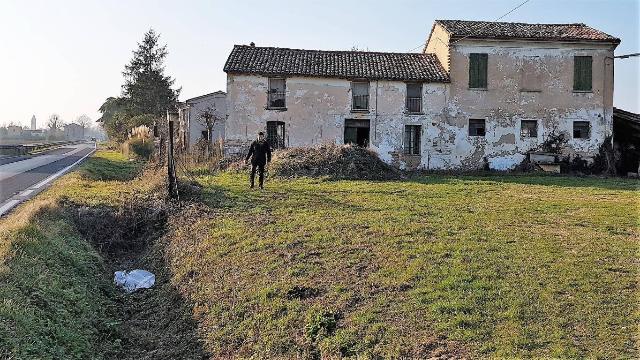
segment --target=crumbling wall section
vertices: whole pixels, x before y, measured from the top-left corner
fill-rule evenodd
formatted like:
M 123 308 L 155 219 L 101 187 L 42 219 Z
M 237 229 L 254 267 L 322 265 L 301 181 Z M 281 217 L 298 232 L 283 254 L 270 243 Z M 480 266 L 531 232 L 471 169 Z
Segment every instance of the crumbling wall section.
M 563 132 L 569 140 L 565 150 L 568 155 L 589 158 L 596 155 L 601 144 L 612 132 L 613 47 L 609 45 L 600 45 L 464 40 L 450 46 L 450 84 L 425 83 L 422 88 L 422 113 L 409 115 L 405 110 L 406 83 L 398 81 L 370 81 L 369 112 L 355 112 L 351 110 L 351 84 L 349 80 L 305 77 L 288 77 L 286 83 L 286 110 L 267 110 L 267 76 L 228 74 L 227 95 L 229 116 L 226 125 L 226 146 L 229 153 L 243 153 L 259 131 L 265 131 L 267 121 L 283 121 L 285 125 L 285 145 L 289 147 L 314 145 L 328 142 L 343 144 L 346 119 L 368 120 L 370 125 L 369 145 L 386 162 L 408 169 L 472 170 L 487 167 L 498 170 L 511 170 L 523 161 L 527 152 L 540 146 L 549 136 Z M 593 56 L 593 87 L 591 92 L 573 92 L 573 62 L 576 55 Z M 486 89 L 468 89 L 469 57 L 470 53 L 488 53 L 488 85 Z M 404 155 L 404 133 L 406 125 L 421 125 L 420 155 Z M 588 139 L 573 138 L 573 121 L 589 121 L 591 134 Z M 485 136 L 469 136 L 469 119 L 484 119 L 486 126 Z M 537 137 L 522 137 L 521 120 L 538 120 Z
M 444 114 L 446 121 L 439 127 L 444 133 L 451 132 L 456 136 L 439 136 L 444 141 L 440 167 L 467 169 L 481 168 L 487 161 L 490 168 L 504 170 L 513 168 L 522 161 L 526 152 L 538 146 L 549 136 L 562 132 L 569 139 L 565 153 L 570 156 L 578 155 L 588 158 L 595 156 L 603 142 L 612 132 L 612 89 L 613 67 L 611 60 L 614 51 L 610 45 L 599 45 L 517 42 L 497 42 L 464 40 L 451 46 L 451 81 L 450 96 Z M 592 56 L 592 92 L 573 92 L 574 56 Z M 469 89 L 469 57 L 471 53 L 488 53 L 487 89 Z M 486 119 L 486 137 L 468 137 L 468 121 L 470 119 Z M 538 120 L 538 136 L 534 138 L 523 138 L 520 133 L 521 120 Z M 588 139 L 573 138 L 573 121 L 588 121 L 590 125 L 590 135 Z
M 351 111 L 351 81 L 344 79 L 334 79 L 303 77 L 288 77 L 286 84 L 286 110 L 273 110 L 267 108 L 267 96 L 268 78 L 254 75 L 239 75 L 229 74 L 227 88 L 229 114 L 225 129 L 226 135 L 225 145 L 228 153 L 243 153 L 259 131 L 266 131 L 267 121 L 283 121 L 285 125 L 285 143 L 286 147 L 309 146 L 325 143 L 343 144 L 345 119 L 368 120 L 370 125 L 370 147 L 379 153 L 382 159 L 403 168 L 426 168 L 427 164 L 423 155 L 406 157 L 402 153 L 403 147 L 404 125 L 422 125 L 423 133 L 428 124 L 439 121 L 439 117 L 446 102 L 446 84 L 423 84 L 423 113 L 416 115 L 405 114 L 406 83 L 396 81 L 370 81 L 369 112 Z M 427 139 L 422 136 L 422 150 L 427 146 Z

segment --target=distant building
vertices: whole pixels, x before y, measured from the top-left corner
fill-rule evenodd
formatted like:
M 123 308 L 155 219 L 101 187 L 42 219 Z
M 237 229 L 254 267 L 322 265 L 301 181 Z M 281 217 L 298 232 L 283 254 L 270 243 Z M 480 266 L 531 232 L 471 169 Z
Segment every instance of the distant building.
M 31 130 L 23 130 L 22 134 L 22 138 L 29 139 L 41 139 L 45 137 L 45 131 L 42 129 L 33 129 Z
M 30 130 L 36 130 L 37 127 L 36 118 L 34 114 L 31 119 L 31 126 Z
M 10 138 L 19 138 L 22 136 L 23 128 L 20 126 L 14 125 L 10 125 L 8 126 L 7 127 L 7 137 Z
M 64 125 L 64 134 L 66 139 L 71 140 L 78 140 L 84 138 L 84 127 L 78 124 L 72 123 Z
M 187 100 L 179 105 L 178 109 L 179 123 L 179 138 L 178 142 L 185 148 L 189 148 L 195 144 L 198 140 L 207 138 L 207 129 L 204 123 L 203 117 L 206 112 L 210 111 L 219 119 L 214 125 L 210 141 L 214 142 L 224 138 L 224 134 L 226 114 L 226 93 L 222 91 L 216 91 L 216 92 L 192 98 Z

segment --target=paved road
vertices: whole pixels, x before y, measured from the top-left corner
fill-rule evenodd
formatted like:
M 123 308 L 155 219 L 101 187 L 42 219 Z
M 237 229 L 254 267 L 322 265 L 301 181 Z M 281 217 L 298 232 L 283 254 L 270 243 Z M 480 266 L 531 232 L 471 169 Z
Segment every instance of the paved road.
M 82 143 L 52 150 L 37 156 L 32 156 L 8 158 L 0 158 L 0 216 L 22 201 L 26 200 L 45 187 L 48 183 L 64 173 L 72 166 L 94 151 L 94 143 Z

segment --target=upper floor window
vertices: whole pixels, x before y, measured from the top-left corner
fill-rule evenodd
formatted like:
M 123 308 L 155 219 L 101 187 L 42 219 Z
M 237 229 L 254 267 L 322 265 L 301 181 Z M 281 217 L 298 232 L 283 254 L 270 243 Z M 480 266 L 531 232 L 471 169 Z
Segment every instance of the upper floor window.
M 286 80 L 283 78 L 269 78 L 268 103 L 268 108 L 272 108 L 277 109 L 286 107 L 285 101 L 286 95 Z
M 422 104 L 422 83 L 409 83 L 405 86 L 407 86 L 406 110 L 410 113 L 420 113 L 422 110 L 421 106 Z
M 352 110 L 368 111 L 369 107 L 369 82 L 355 82 L 355 81 L 351 83 L 352 97 Z
M 588 121 L 574 121 L 573 124 L 573 138 L 588 139 L 590 135 L 590 125 Z
M 485 136 L 485 119 L 469 119 L 469 136 Z
M 587 92 L 592 91 L 592 56 L 574 56 L 574 85 L 573 87 L 574 91 L 585 91 Z
M 520 91 L 527 92 L 540 92 L 542 89 L 542 84 L 543 64 L 539 56 L 526 56 L 522 58 L 520 70 Z
M 524 138 L 533 138 L 537 137 L 538 127 L 538 121 L 536 120 L 522 120 L 521 123 L 521 137 Z
M 469 59 L 469 88 L 487 89 L 487 70 L 488 54 L 484 53 L 471 53 Z
M 409 155 L 420 155 L 420 145 L 421 125 L 405 125 L 404 148 L 404 154 Z

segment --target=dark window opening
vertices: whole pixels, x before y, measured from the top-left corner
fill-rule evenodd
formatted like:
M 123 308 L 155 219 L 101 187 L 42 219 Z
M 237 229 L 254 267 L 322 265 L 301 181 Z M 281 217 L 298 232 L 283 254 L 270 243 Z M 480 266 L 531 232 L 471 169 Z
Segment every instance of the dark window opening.
M 280 149 L 285 147 L 285 123 L 280 121 L 267 121 L 267 139 L 272 149 Z
M 421 108 L 422 102 L 422 84 L 416 83 L 408 83 L 407 86 L 406 111 L 410 113 L 419 113 L 423 110 Z
M 574 56 L 574 91 L 587 91 L 587 92 L 592 90 L 592 56 Z
M 404 154 L 411 155 L 420 155 L 421 125 L 405 125 L 404 148 Z
M 590 125 L 588 121 L 574 121 L 573 124 L 573 138 L 588 139 L 590 135 Z
M 208 132 L 207 130 L 203 130 L 202 132 L 201 130 L 201 138 L 203 139 L 207 139 L 208 137 Z
M 488 54 L 484 53 L 471 53 L 469 60 L 469 88 L 487 89 L 487 72 Z
M 469 136 L 485 136 L 485 119 L 469 119 Z
M 349 119 L 345 120 L 344 143 L 356 145 L 364 147 L 368 147 L 369 143 L 370 129 L 370 125 L 369 120 L 358 120 Z
M 536 120 L 522 120 L 521 123 L 521 137 L 526 138 L 533 138 L 537 137 L 538 127 L 538 121 Z
M 280 79 L 273 78 L 269 79 L 268 104 L 268 108 L 274 108 L 276 109 L 281 108 L 285 108 L 286 88 L 286 83 L 285 79 L 279 78 Z
M 352 110 L 368 111 L 369 107 L 369 82 L 352 82 L 351 88 L 352 92 Z

